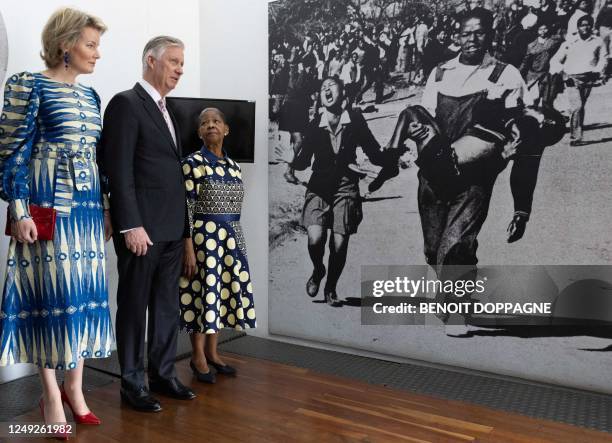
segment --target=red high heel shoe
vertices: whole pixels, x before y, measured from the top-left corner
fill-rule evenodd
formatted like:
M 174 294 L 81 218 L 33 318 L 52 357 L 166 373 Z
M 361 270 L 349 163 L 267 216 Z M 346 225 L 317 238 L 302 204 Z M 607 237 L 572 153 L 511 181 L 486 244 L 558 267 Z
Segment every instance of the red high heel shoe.
M 69 438 L 69 433 L 63 432 L 57 432 L 52 434 L 52 437 L 55 438 L 59 440 L 68 440 Z M 43 421 L 46 425 L 46 421 L 44 411 L 44 401 L 42 397 L 41 397 L 39 401 L 39 405 Z
M 63 384 L 60 389 L 62 401 L 68 405 L 72 412 L 74 419 L 77 424 L 96 425 L 100 425 L 101 421 L 96 415 L 91 412 L 87 413 L 88 414 L 80 415 L 76 414 L 66 393 Z

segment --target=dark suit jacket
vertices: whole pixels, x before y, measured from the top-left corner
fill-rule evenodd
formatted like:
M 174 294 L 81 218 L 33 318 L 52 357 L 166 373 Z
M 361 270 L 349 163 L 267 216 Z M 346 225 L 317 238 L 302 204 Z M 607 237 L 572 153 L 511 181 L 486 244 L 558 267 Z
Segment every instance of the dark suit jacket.
M 181 157 L 180 139 L 175 145 L 161 112 L 157 105 L 138 82 L 133 89 L 121 92 L 114 96 L 106 108 L 98 159 L 101 173 L 110 193 L 111 215 L 115 232 L 143 226 L 153 242 L 178 240 L 184 235 L 186 222 L 186 205 L 185 190 L 180 161 Z M 177 123 L 171 115 L 177 137 L 179 132 Z

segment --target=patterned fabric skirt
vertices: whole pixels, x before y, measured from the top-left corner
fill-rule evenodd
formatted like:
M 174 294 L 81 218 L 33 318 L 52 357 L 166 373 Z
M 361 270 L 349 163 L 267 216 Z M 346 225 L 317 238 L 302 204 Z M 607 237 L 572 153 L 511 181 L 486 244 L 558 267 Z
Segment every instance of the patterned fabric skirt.
M 31 244 L 22 244 L 11 238 L 6 265 L 6 277 L 0 312 L 0 367 L 17 363 L 33 363 L 43 368 L 74 369 L 81 358 L 109 357 L 114 340 L 108 304 L 104 236 L 103 208 L 101 201 L 99 184 L 95 178 L 93 189 L 81 191 L 74 190 L 69 216 L 57 216 L 53 241 L 38 241 Z M 37 169 L 39 179 L 31 182 L 31 203 L 48 207 L 53 206 L 53 175 L 46 177 Z M 51 160 L 40 161 L 46 171 L 55 171 Z M 97 169 L 90 172 L 97 178 Z
M 253 292 L 243 235 L 239 221 L 205 221 L 200 219 L 194 221 L 194 230 L 192 239 L 196 256 L 196 275 L 190 280 L 181 276 L 180 287 L 181 329 L 191 332 L 211 334 L 216 333 L 222 328 L 233 328 L 237 330 L 256 327 L 256 319 L 253 301 Z

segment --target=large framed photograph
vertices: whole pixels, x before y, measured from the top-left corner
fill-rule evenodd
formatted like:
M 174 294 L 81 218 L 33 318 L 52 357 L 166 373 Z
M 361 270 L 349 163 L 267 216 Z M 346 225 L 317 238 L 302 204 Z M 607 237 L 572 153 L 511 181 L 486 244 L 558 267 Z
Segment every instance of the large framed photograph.
M 341 2 L 281 0 L 269 4 L 269 329 L 271 333 L 408 358 L 609 392 L 609 385 L 612 267 L 609 194 L 611 190 L 610 103 L 612 69 L 605 43 L 610 41 L 609 28 L 593 29 L 598 11 L 561 10 L 539 15 L 513 2 Z M 441 283 L 483 284 L 482 291 L 470 289 L 468 298 L 461 288 L 439 289 Z M 504 310 L 507 305 L 521 308 L 547 306 L 551 314 Z M 435 288 L 406 294 L 397 281 Z M 440 310 L 409 316 L 417 302 Z M 479 310 L 487 303 L 505 308 L 485 313 Z M 375 295 L 377 283 L 391 288 Z M 585 44 L 589 49 L 588 63 L 582 63 Z

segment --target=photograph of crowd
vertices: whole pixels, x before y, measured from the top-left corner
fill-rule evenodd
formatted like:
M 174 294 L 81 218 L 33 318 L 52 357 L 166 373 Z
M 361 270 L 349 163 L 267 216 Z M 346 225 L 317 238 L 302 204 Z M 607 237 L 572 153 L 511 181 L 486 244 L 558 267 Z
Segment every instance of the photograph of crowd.
M 612 185 L 608 170 L 612 163 L 609 78 L 611 74 L 612 1 L 565 0 L 513 1 L 486 1 L 280 0 L 269 4 L 269 75 L 270 329 L 277 333 L 374 350 L 413 356 L 415 351 L 387 330 L 371 328 L 360 334 L 361 265 L 429 265 L 437 278 L 455 278 L 447 265 L 467 266 L 474 275 L 488 265 L 610 265 L 612 237 L 606 228 L 612 212 L 605 203 Z M 441 316 L 442 337 L 480 339 L 484 329 L 464 318 L 457 322 Z M 497 337 L 509 351 L 532 351 L 546 343 L 546 337 L 530 338 L 533 348 Z M 563 288 L 581 276 L 552 275 L 553 286 Z M 471 348 L 464 348 L 461 358 L 470 359 Z M 559 289 L 550 301 L 566 296 Z M 415 340 L 422 332 L 411 328 Z

